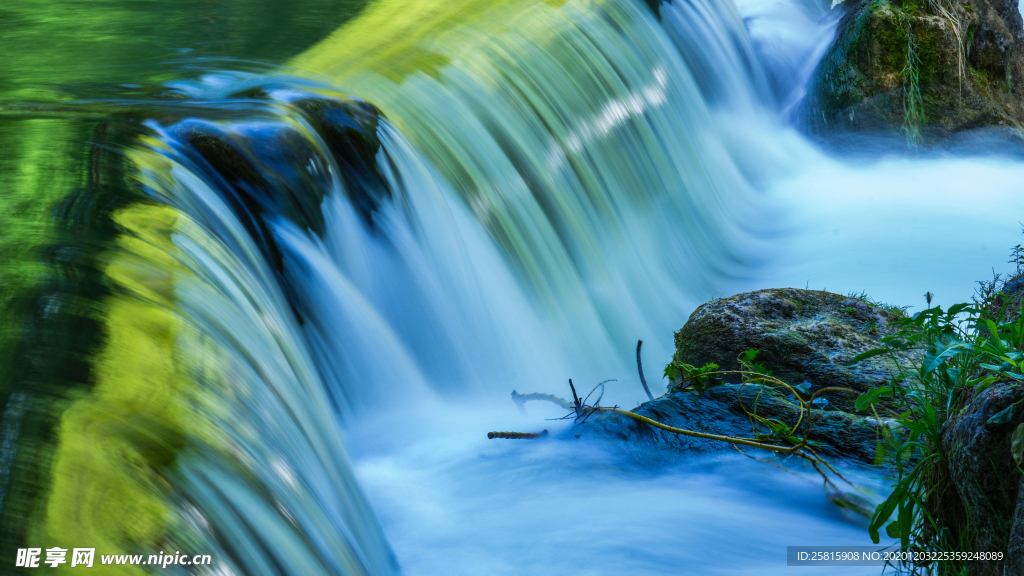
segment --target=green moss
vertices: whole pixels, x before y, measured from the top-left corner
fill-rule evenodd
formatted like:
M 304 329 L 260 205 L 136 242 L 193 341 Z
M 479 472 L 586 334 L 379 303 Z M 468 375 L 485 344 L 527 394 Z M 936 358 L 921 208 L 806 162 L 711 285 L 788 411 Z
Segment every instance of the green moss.
M 359 71 L 370 70 L 399 82 L 406 76 L 418 71 L 437 77 L 439 68 L 448 62 L 449 57 L 427 46 L 458 28 L 471 23 L 480 26 L 484 35 L 502 30 L 513 16 L 532 3 L 527 0 L 379 0 L 372 3 L 355 18 L 313 47 L 292 60 L 289 64 L 296 68 L 336 77 L 344 77 Z M 556 8 L 566 0 L 542 0 L 546 4 Z
M 939 76 L 940 56 L 940 46 L 936 29 L 929 26 L 915 26 L 913 32 L 917 45 L 917 53 L 920 63 L 918 74 L 921 82 L 932 82 L 938 80 Z
M 905 317 L 908 306 L 900 306 L 877 300 L 868 295 L 867 292 L 863 290 L 859 292 L 849 292 L 848 297 L 856 299 L 867 304 L 884 310 L 899 317 Z
M 879 60 L 874 67 L 877 72 L 882 72 L 902 69 L 907 57 L 908 36 L 905 27 L 901 25 L 901 20 L 906 17 L 903 12 L 886 2 L 879 2 L 871 6 L 872 38 L 881 47 Z
M 18 543 L 23 543 L 31 520 L 44 513 L 41 502 L 50 483 L 49 470 L 53 459 L 55 431 L 61 414 L 77 391 L 90 387 L 90 357 L 100 342 L 98 301 L 107 292 L 96 271 L 96 255 L 112 232 L 106 214 L 117 207 L 118 179 L 108 175 L 123 158 L 108 146 L 109 124 L 89 121 L 8 118 L 0 120 L 0 183 L 4 188 L 0 200 L 0 397 L 4 430 L 18 443 L 15 451 L 8 453 L 0 471 L 0 563 L 13 562 Z
M 79 390 L 72 394 L 58 424 L 50 471 L 51 482 L 44 505 L 34 517 L 27 534 L 31 543 L 69 548 L 86 544 L 105 554 L 146 554 L 180 531 L 171 488 L 164 476 L 186 446 L 198 441 L 224 446 L 221 436 L 205 419 L 195 417 L 199 389 L 190 375 L 197 362 L 181 358 L 178 342 L 200 340 L 175 308 L 174 285 L 189 272 L 176 259 L 172 236 L 184 217 L 171 207 L 141 203 L 121 211 L 113 218 L 126 230 L 108 256 L 105 275 L 117 289 L 104 301 L 106 339 L 95 359 L 95 386 L 89 391 Z M 142 569 L 96 565 L 99 574 L 143 574 Z
M 976 69 L 971 67 L 969 76 L 971 77 L 972 81 L 984 97 L 991 97 L 991 80 L 988 71 L 984 69 Z
M 915 0 L 904 0 L 900 7 L 905 14 L 909 16 L 916 17 L 922 15 L 923 11 L 923 7 Z

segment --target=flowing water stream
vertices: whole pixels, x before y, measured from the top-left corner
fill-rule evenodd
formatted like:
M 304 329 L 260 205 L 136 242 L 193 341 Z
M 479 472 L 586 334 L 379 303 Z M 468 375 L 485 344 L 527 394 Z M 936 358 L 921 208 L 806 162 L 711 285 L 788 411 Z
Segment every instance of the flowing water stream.
M 639 0 L 398 2 L 379 0 L 328 35 L 321 21 L 305 25 L 324 38 L 281 67 L 190 58 L 183 78 L 148 78 L 114 89 L 89 83 L 71 99 L 44 82 L 6 85 L 8 122 L 39 122 L 17 133 L 38 158 L 59 129 L 52 119 L 118 118 L 132 130 L 104 148 L 114 149 L 134 199 L 106 204 L 115 239 L 91 246 L 107 292 L 95 297 L 106 339 L 92 353 L 91 390 L 60 415 L 61 435 L 77 434 L 114 455 L 123 440 L 146 459 L 149 482 L 125 481 L 125 502 L 154 511 L 130 539 L 101 526 L 67 527 L 60 514 L 105 517 L 89 504 L 90 482 L 66 478 L 83 449 L 63 439 L 55 449 L 50 496 L 32 534 L 62 545 L 63 532 L 148 552 L 165 546 L 209 551 L 220 574 L 673 574 L 784 573 L 786 545 L 868 544 L 865 524 L 830 504 L 813 475 L 793 474 L 736 455 L 668 456 L 577 438 L 560 412 L 539 405 L 520 415 L 508 398 L 511 391 L 565 394 L 567 378 L 591 385 L 610 379 L 604 402 L 631 408 L 645 398 L 635 373 L 634 342 L 642 338 L 649 380 L 672 355 L 672 334 L 702 301 L 748 289 L 788 286 L 867 292 L 879 300 L 918 306 L 929 289 L 944 304 L 965 300 L 1017 240 L 1024 164 L 1006 155 L 887 155 L 884 143 L 863 142 L 857 155 L 830 154 L 800 133 L 795 121 L 814 66 L 832 38 L 837 17 L 826 4 L 795 0 L 678 0 L 653 7 Z M 552 434 L 538 442 L 488 441 L 486 431 L 545 429 Z M 5 439 L 31 428 L 10 399 L 4 414 Z M 43 316 L 75 302 L 55 288 Z M 42 187 L 46 177 L 23 169 L 15 184 Z M 829 574 L 877 574 L 878 568 L 826 568 Z M 9 468 L 19 452 L 6 439 L 0 461 Z M 100 197 L 97 167 L 83 197 Z M 882 490 L 886 481 L 863 472 L 861 483 Z

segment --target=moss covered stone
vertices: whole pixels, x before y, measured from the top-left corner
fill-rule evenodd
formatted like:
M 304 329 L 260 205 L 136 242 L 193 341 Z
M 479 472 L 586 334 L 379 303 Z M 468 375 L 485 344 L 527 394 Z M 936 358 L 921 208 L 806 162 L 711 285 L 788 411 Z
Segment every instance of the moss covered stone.
M 809 130 L 822 134 L 850 131 L 905 132 L 914 143 L 932 144 L 957 133 L 984 128 L 1002 127 L 1017 135 L 1024 124 L 1024 88 L 1019 84 L 1024 76 L 1024 26 L 1014 0 L 903 0 L 863 0 L 847 3 L 834 41 L 817 67 L 805 107 L 805 122 Z M 911 99 L 923 110 L 914 115 Z
M 897 369 L 893 361 L 883 354 L 851 366 L 846 366 L 857 354 L 881 347 L 880 339 L 889 333 L 889 324 L 898 318 L 897 314 L 852 297 L 827 292 L 787 288 L 763 290 L 715 300 L 701 306 L 692 314 L 684 327 L 675 334 L 676 351 L 674 360 L 697 366 L 712 362 L 727 370 L 739 369 L 738 357 L 747 350 L 760 350 L 757 360 L 776 376 L 794 385 L 808 383 L 811 392 L 824 387 L 844 387 L 863 392 L 874 387 L 887 385 Z M 831 406 L 851 408 L 853 398 L 849 395 L 826 393 Z M 913 366 L 918 357 L 908 352 L 900 361 L 906 366 Z
M 963 542 L 962 549 L 981 552 L 1006 552 L 1009 560 L 1004 572 L 1003 562 L 969 562 L 970 576 L 1024 574 L 1024 510 L 1019 510 L 1021 475 L 1011 453 L 1011 438 L 1015 429 L 1024 421 L 1024 410 L 1017 408 L 1005 424 L 992 424 L 988 419 L 1016 402 L 1024 401 L 1024 387 L 1006 382 L 994 384 L 973 398 L 962 411 L 951 418 L 943 428 L 942 441 L 951 483 L 936 483 L 934 496 L 938 501 L 939 522 L 951 531 L 950 537 L 953 542 Z
M 807 383 L 811 392 L 826 387 L 847 387 L 860 392 L 888 383 L 896 367 L 892 361 L 880 355 L 851 367 L 845 366 L 855 355 L 880 346 L 880 339 L 890 332 L 889 324 L 899 317 L 896 313 L 851 297 L 826 292 L 794 289 L 770 289 L 714 300 L 698 308 L 675 336 L 675 361 L 698 366 L 714 361 L 724 370 L 739 370 L 738 356 L 750 349 L 760 350 L 757 360 L 776 376 L 796 386 Z M 716 434 L 750 437 L 753 427 L 748 412 L 794 426 L 800 416 L 798 401 L 789 390 L 773 385 L 739 384 L 738 378 L 726 378 L 727 383 L 710 388 L 700 395 L 671 387 L 668 393 L 633 410 L 640 414 L 672 426 Z M 853 395 L 826 393 L 827 405 L 811 410 L 809 439 L 816 443 L 815 450 L 826 456 L 865 463 L 878 462 L 879 427 L 893 424 L 874 414 L 857 414 L 852 409 Z M 686 451 L 732 450 L 727 443 L 665 433 L 621 416 L 608 415 L 594 420 L 589 431 L 622 441 L 649 443 Z M 921 360 L 918 355 L 910 354 L 899 358 L 909 366 Z M 766 432 L 763 426 L 754 423 L 756 433 Z

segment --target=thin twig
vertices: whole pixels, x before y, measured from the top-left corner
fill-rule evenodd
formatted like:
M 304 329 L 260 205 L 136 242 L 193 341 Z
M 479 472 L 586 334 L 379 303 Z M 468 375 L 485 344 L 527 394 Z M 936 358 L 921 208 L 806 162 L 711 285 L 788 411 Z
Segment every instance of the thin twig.
M 520 409 L 521 412 L 525 413 L 525 409 L 524 405 L 526 401 L 535 400 L 542 400 L 552 402 L 565 409 L 574 410 L 575 408 L 573 404 L 561 398 L 551 394 L 538 393 L 520 394 L 513 390 L 512 393 L 512 399 Z
M 641 357 L 641 352 L 642 340 L 638 340 L 636 351 L 637 364 L 640 380 L 645 391 L 650 400 L 653 400 L 654 398 L 646 382 L 643 371 Z
M 534 439 L 539 438 L 548 434 L 546 429 L 539 433 L 511 432 L 501 432 L 497 431 L 488 433 L 487 435 L 488 439 L 493 439 L 497 438 L 504 439 Z
M 573 408 L 576 413 L 578 419 L 582 414 L 583 405 L 579 399 L 574 386 L 571 379 L 569 379 L 569 384 L 572 391 L 574 400 L 574 404 Z

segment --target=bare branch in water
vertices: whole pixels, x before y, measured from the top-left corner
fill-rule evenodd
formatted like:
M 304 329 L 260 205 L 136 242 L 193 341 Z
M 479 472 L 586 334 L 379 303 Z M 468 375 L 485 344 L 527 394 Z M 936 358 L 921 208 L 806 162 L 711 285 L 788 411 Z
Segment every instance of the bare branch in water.
M 575 411 L 577 418 L 583 417 L 583 405 L 578 396 L 572 381 L 572 379 L 569 379 L 569 383 L 573 396 L 574 400 L 574 404 L 573 408 Z
M 539 438 L 548 434 L 546 429 L 539 433 L 511 432 L 489 432 L 487 435 L 488 439 L 493 439 L 497 438 L 504 439 L 534 439 Z
M 787 445 L 785 437 L 774 438 L 775 434 L 771 437 L 751 438 L 714 434 L 673 427 L 639 414 L 614 407 L 601 407 L 598 400 L 592 405 L 586 403 L 590 396 L 581 401 L 570 378 L 569 383 L 575 401 L 571 404 L 565 400 L 549 394 L 519 394 L 513 391 L 513 400 L 520 405 L 528 399 L 541 399 L 551 401 L 568 410 L 572 410 L 564 419 L 574 418 L 577 424 L 582 424 L 595 413 L 613 413 L 674 434 L 730 443 L 734 448 L 745 447 L 762 449 L 776 454 L 797 456 L 807 462 L 823 477 L 825 489 L 840 495 L 840 490 L 826 473 L 825 468 L 836 477 L 852 485 L 849 480 L 844 477 L 810 447 L 808 441 L 811 414 L 808 401 L 804 400 L 789 384 L 773 376 L 744 370 L 721 370 L 700 373 L 704 376 L 734 374 L 744 376 L 740 391 L 745 384 L 758 383 L 775 385 L 792 392 L 800 407 L 796 424 L 787 429 L 787 436 L 792 439 Z M 818 391 L 811 397 L 810 402 L 825 392 L 855 393 L 851 389 L 830 387 Z M 505 437 L 498 434 L 514 434 L 510 438 L 532 438 L 538 435 L 529 436 L 518 433 L 491 433 L 488 437 Z M 741 407 L 752 420 L 757 419 L 756 413 L 748 411 L 737 391 L 737 397 Z M 802 439 L 793 438 L 806 416 L 807 420 Z M 639 361 L 640 341 L 638 345 L 638 368 L 643 379 Z
M 551 394 L 538 393 L 520 394 L 513 390 L 512 393 L 512 399 L 516 404 L 520 411 L 525 414 L 525 402 L 532 400 L 542 400 L 551 402 L 556 404 L 562 408 L 569 410 L 574 410 L 575 408 L 573 404 L 561 398 Z
M 641 357 L 641 352 L 642 340 L 638 340 L 636 351 L 637 364 L 640 380 L 645 391 L 650 400 L 653 400 L 654 398 L 646 382 L 643 371 Z

